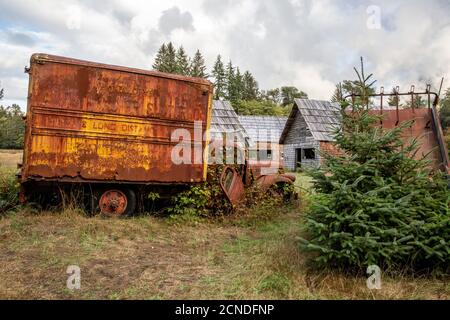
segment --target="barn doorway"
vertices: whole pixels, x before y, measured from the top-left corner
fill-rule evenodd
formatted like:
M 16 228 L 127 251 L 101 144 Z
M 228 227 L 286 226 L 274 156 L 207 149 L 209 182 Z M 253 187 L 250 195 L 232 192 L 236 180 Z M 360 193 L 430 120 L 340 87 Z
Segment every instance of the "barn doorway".
M 302 164 L 302 162 L 306 162 L 307 164 L 311 164 L 311 160 L 315 160 L 316 158 L 316 153 L 314 148 L 296 148 L 295 151 L 295 169 L 300 168 L 301 168 Z
M 295 171 L 296 169 L 301 167 L 302 151 L 302 149 L 301 148 L 297 148 L 296 150 L 295 148 Z

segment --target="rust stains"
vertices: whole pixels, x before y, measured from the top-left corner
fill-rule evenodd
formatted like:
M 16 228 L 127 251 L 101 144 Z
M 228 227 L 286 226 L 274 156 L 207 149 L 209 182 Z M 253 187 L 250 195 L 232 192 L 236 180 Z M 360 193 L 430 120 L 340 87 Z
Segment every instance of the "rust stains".
M 432 120 L 432 108 L 405 108 L 407 109 L 391 110 L 383 110 L 382 117 L 382 127 L 385 129 L 391 129 L 407 121 L 412 121 L 411 127 L 403 129 L 402 137 L 407 144 L 416 138 L 418 141 L 418 151 L 414 156 L 419 159 L 425 156 L 431 161 L 431 165 L 438 170 L 442 165 L 442 160 L 437 139 L 436 134 L 433 130 L 431 122 Z M 377 110 L 370 113 L 378 114 Z
M 242 178 L 236 170 L 236 169 L 230 166 L 225 166 L 222 172 L 220 179 L 220 183 L 221 187 L 225 194 L 227 198 L 234 207 L 238 205 L 244 200 L 245 194 L 244 184 L 243 183 Z
M 150 183 L 187 183 L 203 181 L 206 163 L 175 165 L 171 159 L 171 150 L 176 143 L 169 140 L 174 129 L 185 128 L 194 138 L 194 120 L 202 123 L 203 135 L 207 127 L 212 84 L 205 80 L 135 69 L 107 65 L 41 54 L 34 54 L 31 59 L 31 67 L 24 156 L 24 165 L 22 169 L 22 182 L 33 179 L 88 181 L 106 181 Z M 201 141 L 203 150 L 208 142 Z

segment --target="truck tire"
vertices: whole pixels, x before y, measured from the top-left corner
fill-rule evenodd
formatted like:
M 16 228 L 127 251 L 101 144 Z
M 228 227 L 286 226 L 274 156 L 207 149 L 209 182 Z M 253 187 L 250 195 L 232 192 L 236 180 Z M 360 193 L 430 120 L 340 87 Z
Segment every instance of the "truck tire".
M 137 201 L 135 192 L 129 188 L 122 188 L 112 187 L 103 189 L 96 198 L 96 203 L 101 214 L 110 217 L 119 217 L 130 216 L 135 212 L 136 206 Z

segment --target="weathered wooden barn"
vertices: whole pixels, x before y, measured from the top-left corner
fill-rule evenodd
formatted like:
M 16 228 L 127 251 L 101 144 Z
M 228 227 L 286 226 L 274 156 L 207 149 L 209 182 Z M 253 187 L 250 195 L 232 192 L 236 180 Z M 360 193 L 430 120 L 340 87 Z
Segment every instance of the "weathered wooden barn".
M 321 161 L 320 151 L 327 152 L 336 152 L 333 142 L 333 130 L 340 125 L 340 110 L 339 105 L 328 101 L 305 99 L 295 99 L 293 108 L 287 120 L 281 135 L 279 143 L 283 145 L 284 155 L 284 165 L 286 169 L 295 170 L 301 167 L 316 167 L 320 165 Z
M 270 116 L 255 116 L 251 115 L 249 116 L 239 116 L 239 120 L 246 132 L 249 138 L 249 147 L 250 157 L 262 161 L 275 159 L 273 152 L 277 149 L 279 153 L 279 158 L 281 155 L 282 149 L 279 143 L 280 137 L 288 117 Z
M 210 133 L 211 140 L 218 139 L 225 140 L 227 134 L 236 134 L 240 143 L 244 143 L 247 139 L 248 135 L 245 129 L 242 125 L 240 121 L 238 116 L 229 101 L 213 100 Z
M 241 157 L 241 161 L 243 161 L 244 153 L 245 148 L 249 145 L 249 138 L 245 129 L 240 122 L 238 116 L 229 101 L 214 100 L 212 106 L 212 110 L 211 123 L 209 132 L 211 141 L 210 140 L 209 155 L 209 163 L 215 163 L 218 161 L 225 161 L 225 155 L 222 154 L 222 159 L 214 150 L 223 150 L 222 148 L 227 144 L 227 139 L 236 146 L 235 152 Z

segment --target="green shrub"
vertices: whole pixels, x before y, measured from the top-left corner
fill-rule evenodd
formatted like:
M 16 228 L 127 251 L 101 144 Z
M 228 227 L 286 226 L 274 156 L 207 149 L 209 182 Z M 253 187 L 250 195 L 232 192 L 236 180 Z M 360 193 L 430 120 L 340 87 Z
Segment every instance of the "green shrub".
M 212 166 L 214 165 L 208 167 L 208 174 L 207 181 L 202 183 L 191 186 L 188 190 L 181 192 L 172 199 L 172 207 L 169 208 L 168 211 L 174 219 L 180 219 L 180 215 L 184 219 L 193 219 L 210 216 L 216 216 L 231 212 L 231 206 L 223 193 L 219 183 L 220 173 L 224 166 Z
M 190 216 L 206 216 L 208 212 L 208 207 L 207 209 L 208 202 L 211 196 L 211 192 L 208 189 L 206 182 L 205 184 L 201 184 L 190 187 L 189 189 L 180 193 L 173 199 L 174 205 L 167 210 L 172 214 L 180 214 Z
M 19 106 L 15 104 L 8 107 L 4 107 L 0 105 L 0 149 L 22 149 L 23 147 L 24 136 L 25 128 L 25 124 L 22 118 L 24 115 Z
M 310 208 L 306 215 L 305 231 L 308 236 L 303 241 L 302 247 L 315 253 L 314 261 L 320 265 L 360 271 L 373 263 L 383 268 L 397 268 L 427 271 L 449 271 L 450 261 L 450 228 L 449 193 L 444 175 L 439 172 L 433 172 L 425 159 L 415 160 L 414 156 L 419 148 L 416 140 L 407 145 L 401 137 L 402 130 L 411 125 L 410 122 L 391 130 L 384 130 L 379 127 L 379 118 L 371 114 L 362 106 L 354 106 L 353 114 L 342 111 L 342 129 L 335 133 L 336 144 L 345 153 L 339 156 L 324 155 L 325 163 L 323 167 L 310 173 L 314 179 L 314 186 L 317 193 L 312 196 Z
M 172 219 L 178 222 L 191 220 L 195 221 L 201 218 L 210 217 L 221 217 L 232 212 L 237 214 L 244 213 L 248 215 L 252 215 L 256 213 L 262 218 L 272 216 L 280 210 L 274 210 L 275 208 L 279 209 L 280 205 L 286 205 L 292 198 L 295 190 L 293 185 L 278 184 L 265 191 L 260 190 L 256 185 L 245 190 L 245 200 L 234 210 L 225 195 L 220 185 L 219 180 L 224 167 L 223 165 L 210 165 L 208 168 L 208 174 L 207 181 L 191 186 L 189 189 L 178 194 L 172 198 L 172 206 L 167 209 Z M 238 172 L 243 168 L 236 164 L 235 168 Z
M 20 186 L 17 180 L 15 175 L 15 171 L 12 169 L 0 167 L 0 214 L 15 207 L 19 204 L 18 197 Z

